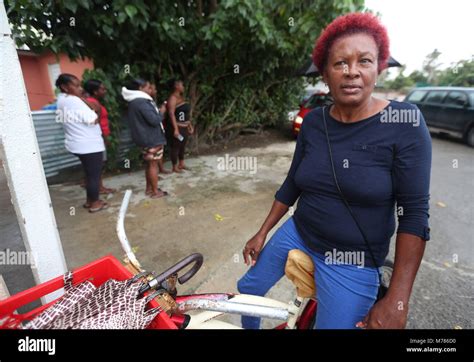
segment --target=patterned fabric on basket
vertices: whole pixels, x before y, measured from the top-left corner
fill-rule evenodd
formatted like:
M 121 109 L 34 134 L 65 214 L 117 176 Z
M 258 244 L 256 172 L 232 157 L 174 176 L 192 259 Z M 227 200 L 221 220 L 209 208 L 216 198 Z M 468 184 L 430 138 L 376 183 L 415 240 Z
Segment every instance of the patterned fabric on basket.
M 146 306 L 149 301 L 148 297 L 139 298 L 139 290 L 142 284 L 138 276 L 128 280 L 122 281 L 110 279 L 98 287 L 87 281 L 72 287 L 72 273 L 65 273 L 65 294 L 60 300 L 23 327 L 27 329 L 145 329 L 161 310 L 157 307 L 146 311 Z

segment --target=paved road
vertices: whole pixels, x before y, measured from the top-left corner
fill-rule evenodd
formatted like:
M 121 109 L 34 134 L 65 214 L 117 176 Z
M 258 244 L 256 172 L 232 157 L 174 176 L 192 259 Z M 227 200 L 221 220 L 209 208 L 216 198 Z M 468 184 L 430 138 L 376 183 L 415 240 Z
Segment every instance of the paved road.
M 12 199 L 2 162 L 0 159 L 0 252 L 7 256 L 9 252 L 23 254 L 26 250 L 21 234 L 16 215 L 11 199 Z M 4 264 L 0 264 L 0 299 L 13 295 L 35 285 L 33 274 L 30 265 L 26 264 L 13 265 L 8 262 Z M 37 301 L 23 308 L 18 309 L 20 313 L 26 312 L 41 304 Z M 8 260 L 6 256 L 4 258 Z
M 453 328 L 457 326 L 467 329 L 474 327 L 474 194 L 474 149 L 454 140 L 440 137 L 433 135 L 433 157 L 432 168 L 430 213 L 431 239 L 427 245 L 425 255 L 417 279 L 411 301 L 409 328 Z M 458 168 L 452 168 L 456 161 Z

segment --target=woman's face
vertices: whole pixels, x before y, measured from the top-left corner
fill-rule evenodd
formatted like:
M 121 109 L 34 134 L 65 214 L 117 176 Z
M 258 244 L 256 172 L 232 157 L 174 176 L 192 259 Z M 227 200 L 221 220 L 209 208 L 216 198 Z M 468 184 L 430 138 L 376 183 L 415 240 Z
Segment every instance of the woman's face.
M 76 78 L 72 78 L 72 80 L 68 83 L 66 85 L 62 86 L 62 89 L 65 93 L 76 96 L 81 97 L 83 96 L 83 89 L 81 85 L 81 82 Z
M 155 84 L 151 84 L 151 92 L 150 96 L 153 98 L 155 98 L 157 94 L 157 89 Z
M 175 86 L 176 90 L 177 90 L 181 93 L 184 93 L 185 89 L 184 84 L 182 81 L 178 81 Z
M 144 92 L 151 96 L 153 92 L 153 90 L 150 82 L 146 82 L 143 86 L 139 88 L 139 90 Z
M 332 45 L 329 51 L 327 63 L 324 72 L 324 80 L 328 85 L 335 104 L 347 106 L 356 106 L 361 104 L 368 100 L 374 89 L 378 74 L 378 48 L 372 36 L 362 33 L 344 36 L 336 40 Z
M 103 99 L 105 96 L 107 92 L 107 90 L 104 85 L 105 84 L 101 84 L 98 89 L 94 92 L 96 97 L 99 99 Z

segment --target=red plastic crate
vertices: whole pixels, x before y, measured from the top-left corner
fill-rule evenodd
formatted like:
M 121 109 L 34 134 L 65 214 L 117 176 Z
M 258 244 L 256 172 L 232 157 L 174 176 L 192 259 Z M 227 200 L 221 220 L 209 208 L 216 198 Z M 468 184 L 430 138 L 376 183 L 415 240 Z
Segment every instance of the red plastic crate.
M 10 322 L 5 325 L 1 325 L 0 328 L 18 328 L 22 321 L 28 321 L 56 302 L 54 301 L 23 314 L 13 314 L 17 309 L 64 287 L 63 275 L 19 293 L 8 298 L 0 301 L 0 320 L 8 316 Z M 108 255 L 93 262 L 77 269 L 73 270 L 73 284 L 75 285 L 88 280 L 97 287 L 104 283 L 109 279 L 124 280 L 131 278 L 133 276 L 131 272 L 124 267 L 114 256 Z M 162 312 L 156 316 L 147 329 L 177 329 L 177 327 L 172 321 L 166 313 Z M 151 308 L 159 305 L 154 299 L 149 304 Z

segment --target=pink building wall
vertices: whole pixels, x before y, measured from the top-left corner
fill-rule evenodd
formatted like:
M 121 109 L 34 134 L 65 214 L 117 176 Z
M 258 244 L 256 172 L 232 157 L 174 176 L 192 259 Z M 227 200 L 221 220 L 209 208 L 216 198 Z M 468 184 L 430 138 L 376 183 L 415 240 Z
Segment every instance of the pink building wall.
M 26 88 L 31 110 L 39 110 L 45 105 L 53 102 L 55 98 L 54 89 L 54 84 L 51 84 L 50 73 L 48 69 L 48 65 L 53 64 L 59 64 L 60 73 L 70 73 L 75 75 L 81 80 L 85 69 L 93 69 L 94 65 L 91 59 L 78 60 L 73 62 L 69 59 L 67 55 L 63 54 L 56 55 L 51 53 L 36 54 L 28 51 L 18 50 L 18 54 L 22 70 Z

